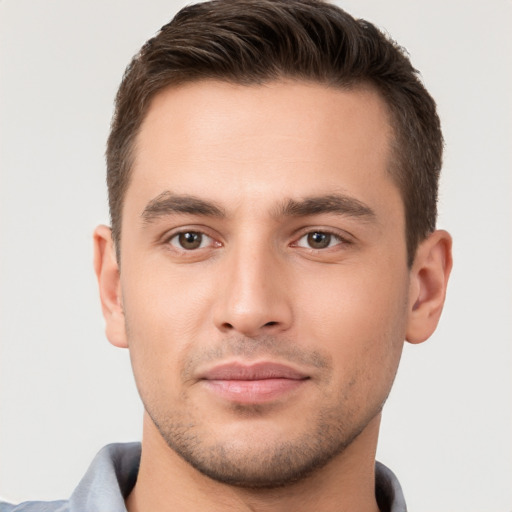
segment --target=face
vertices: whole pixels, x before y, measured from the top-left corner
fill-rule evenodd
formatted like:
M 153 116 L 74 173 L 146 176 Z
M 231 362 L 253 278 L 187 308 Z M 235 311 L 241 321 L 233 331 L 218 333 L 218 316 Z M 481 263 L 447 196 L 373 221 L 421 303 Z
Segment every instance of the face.
M 389 172 L 391 131 L 385 106 L 377 94 L 369 89 L 346 91 L 303 83 L 277 82 L 261 86 L 240 86 L 211 81 L 167 89 L 154 98 L 138 137 L 132 179 L 125 199 L 121 239 L 120 295 L 128 344 L 138 389 L 156 431 L 176 453 L 205 474 L 223 482 L 252 487 L 281 485 L 297 480 L 337 458 L 374 423 L 389 392 L 401 354 L 410 306 L 403 203 Z

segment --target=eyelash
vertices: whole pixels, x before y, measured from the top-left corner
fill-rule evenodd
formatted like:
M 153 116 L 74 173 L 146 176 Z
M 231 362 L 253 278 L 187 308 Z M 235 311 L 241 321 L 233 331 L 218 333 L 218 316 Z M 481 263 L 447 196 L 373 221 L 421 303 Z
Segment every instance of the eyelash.
M 352 243 L 348 238 L 340 235 L 340 234 L 327 229 L 310 229 L 301 233 L 300 237 L 290 244 L 291 247 L 298 247 L 312 251 L 324 251 L 340 245 L 348 245 Z M 188 253 L 192 253 L 198 250 L 207 248 L 209 246 L 213 246 L 214 248 L 221 247 L 222 243 L 215 240 L 215 238 L 198 229 L 184 229 L 171 235 L 165 239 L 165 243 L 171 246 L 176 250 Z M 305 238 L 315 235 L 321 235 L 328 238 L 326 247 L 313 247 L 300 245 L 300 241 Z M 180 238 L 187 235 L 194 235 L 200 237 L 199 246 L 187 248 L 182 245 Z M 205 238 L 211 241 L 204 246 Z M 312 240 L 308 240 L 306 243 L 310 244 Z M 333 238 L 336 243 L 332 244 Z M 192 245 L 195 240 L 191 240 Z M 175 239 L 177 243 L 173 243 Z
M 335 248 L 336 246 L 345 245 L 349 245 L 352 243 L 348 237 L 345 237 L 336 232 L 326 229 L 310 229 L 307 231 L 303 232 L 299 238 L 290 245 L 293 247 L 300 247 L 312 251 L 323 251 Z M 300 241 L 305 238 L 318 234 L 323 235 L 328 237 L 328 245 L 324 247 L 317 248 L 309 246 L 307 247 L 299 245 Z M 333 238 L 336 243 L 332 244 Z
M 180 250 L 186 252 L 193 252 L 197 250 L 206 248 L 203 244 L 205 238 L 210 239 L 210 244 L 208 245 L 213 245 L 219 248 L 222 244 L 218 242 L 211 236 L 200 230 L 194 229 L 186 229 L 174 233 L 170 236 L 166 238 L 166 244 L 173 246 L 175 249 Z M 179 238 L 187 235 L 199 235 L 201 238 L 199 247 L 191 248 L 187 248 L 173 244 L 173 240 L 179 240 Z

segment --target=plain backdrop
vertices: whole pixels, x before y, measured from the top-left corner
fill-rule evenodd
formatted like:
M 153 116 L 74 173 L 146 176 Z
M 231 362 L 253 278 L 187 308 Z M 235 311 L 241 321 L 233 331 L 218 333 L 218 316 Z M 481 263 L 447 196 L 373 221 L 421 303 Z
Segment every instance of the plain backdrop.
M 96 223 L 107 223 L 104 151 L 114 96 L 125 66 L 144 41 L 172 17 L 183 2 L 168 0 L 137 1 L 133 0 L 0 0 L 0 301 L 0 494 L 11 501 L 68 497 L 99 448 L 108 442 L 140 439 L 142 410 L 132 378 L 127 352 L 110 346 L 106 341 L 93 272 L 91 235 Z M 428 3 L 408 0 L 349 0 L 339 5 L 387 30 L 407 50 L 439 106 L 446 140 L 446 155 L 441 188 L 439 225 L 453 233 L 455 265 L 443 318 L 435 335 L 423 345 L 406 347 L 395 387 L 385 409 L 378 457 L 399 475 L 411 512 L 492 512 L 512 510 L 512 381 L 511 377 L 512 299 L 512 107 L 511 102 L 512 0 L 432 0 Z

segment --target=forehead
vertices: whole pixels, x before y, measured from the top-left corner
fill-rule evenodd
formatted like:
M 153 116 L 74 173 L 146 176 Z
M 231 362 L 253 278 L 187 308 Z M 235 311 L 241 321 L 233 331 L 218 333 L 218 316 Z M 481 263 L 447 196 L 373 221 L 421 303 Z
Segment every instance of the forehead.
M 268 202 L 285 196 L 296 197 L 332 191 L 348 192 L 356 196 L 374 192 L 380 180 L 388 186 L 392 184 L 389 172 L 391 129 L 386 104 L 372 88 L 339 89 L 311 83 L 278 81 L 262 85 L 246 86 L 214 81 L 203 81 L 166 89 L 157 94 L 151 104 L 136 140 L 132 180 L 126 198 L 127 203 L 144 195 L 147 201 L 167 190 L 179 193 L 213 196 L 220 202 L 246 197 Z

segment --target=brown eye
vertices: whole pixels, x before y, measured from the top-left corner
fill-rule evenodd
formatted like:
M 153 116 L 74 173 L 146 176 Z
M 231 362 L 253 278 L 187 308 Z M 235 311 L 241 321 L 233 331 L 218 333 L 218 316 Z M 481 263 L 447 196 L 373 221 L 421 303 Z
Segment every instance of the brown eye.
M 307 242 L 308 246 L 314 249 L 323 249 L 329 247 L 331 243 L 332 235 L 328 233 L 320 232 L 312 232 L 307 235 Z
M 306 249 L 321 250 L 349 244 L 347 240 L 336 234 L 325 231 L 310 231 L 299 238 L 293 245 L 294 246 L 304 248 Z
M 185 232 L 179 233 L 171 238 L 170 243 L 174 246 L 180 249 L 190 250 L 194 250 L 203 247 L 208 240 L 210 238 L 199 232 L 189 231 Z

